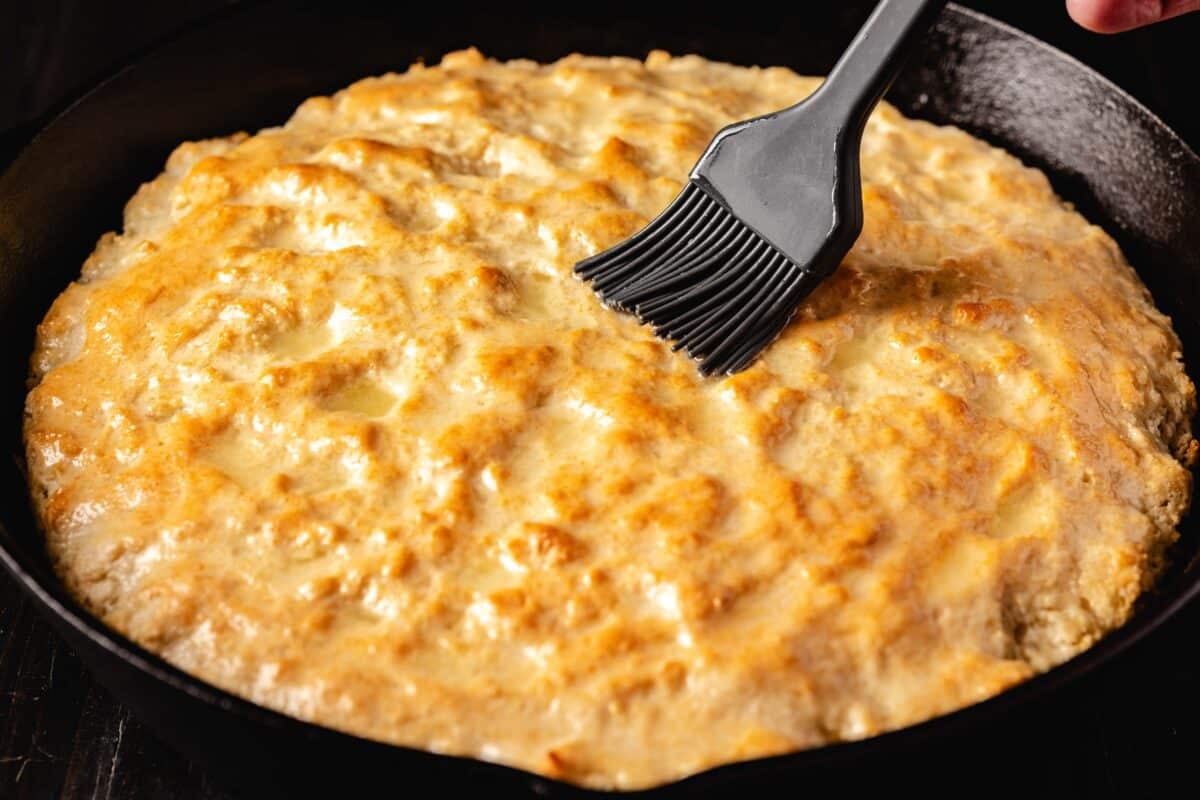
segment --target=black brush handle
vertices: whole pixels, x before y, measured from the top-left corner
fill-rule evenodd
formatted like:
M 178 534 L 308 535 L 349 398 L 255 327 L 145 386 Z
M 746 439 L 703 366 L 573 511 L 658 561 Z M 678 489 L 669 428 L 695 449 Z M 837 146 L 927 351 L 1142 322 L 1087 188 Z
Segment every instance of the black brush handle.
M 947 0 L 881 0 L 812 99 L 827 114 L 847 122 L 846 128 L 861 131 L 870 113 L 897 76 L 913 46 L 928 29 L 945 5 Z
M 908 53 L 933 22 L 947 0 L 881 0 L 822 86 L 810 98 L 782 111 L 734 124 L 720 131 L 692 171 L 691 178 L 755 232 L 809 273 L 824 276 L 833 271 L 862 231 L 863 217 L 859 151 L 867 117 L 898 73 Z

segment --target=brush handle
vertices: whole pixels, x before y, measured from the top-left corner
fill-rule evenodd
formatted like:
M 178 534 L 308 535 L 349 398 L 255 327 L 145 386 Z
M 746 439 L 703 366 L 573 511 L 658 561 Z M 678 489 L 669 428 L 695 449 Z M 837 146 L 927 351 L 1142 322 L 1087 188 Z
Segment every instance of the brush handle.
M 898 73 L 908 53 L 932 23 L 947 0 L 882 0 L 825 82 L 811 97 L 785 110 L 730 125 L 719 132 L 692 171 L 690 177 L 738 219 L 811 275 L 831 274 L 862 231 L 863 217 L 860 154 L 862 136 L 869 114 Z
M 848 123 L 847 127 L 860 133 L 869 114 L 895 79 L 912 48 L 926 31 L 946 4 L 946 0 L 881 0 L 812 99 L 814 104 L 822 107 L 823 112 Z

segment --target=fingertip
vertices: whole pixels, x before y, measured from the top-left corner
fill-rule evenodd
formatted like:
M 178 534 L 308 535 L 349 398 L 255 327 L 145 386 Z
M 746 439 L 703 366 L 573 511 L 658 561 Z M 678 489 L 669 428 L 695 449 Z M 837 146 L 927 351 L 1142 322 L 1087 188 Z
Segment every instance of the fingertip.
M 1098 4 L 1092 0 L 1066 0 L 1067 11 L 1072 20 L 1084 28 L 1093 32 L 1102 33 L 1106 32 L 1101 24 L 1102 21 L 1096 11 Z
M 1105 34 L 1109 34 L 1122 32 L 1158 21 L 1164 17 L 1163 3 L 1159 0 L 1067 0 L 1066 4 L 1069 15 L 1079 24 L 1090 31 Z

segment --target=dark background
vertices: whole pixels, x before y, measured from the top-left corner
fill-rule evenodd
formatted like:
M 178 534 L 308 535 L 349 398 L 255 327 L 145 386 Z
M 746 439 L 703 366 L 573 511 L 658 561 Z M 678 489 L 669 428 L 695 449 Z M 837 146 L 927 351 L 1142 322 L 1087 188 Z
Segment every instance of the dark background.
M 1130 653 L 1037 707 L 1021 711 L 972 737 L 939 745 L 938 751 L 873 766 L 869 773 L 829 778 L 850 794 L 873 791 L 1067 797 L 1128 796 L 1200 796 L 1192 775 L 1200 746 L 1200 670 L 1192 641 L 1200 626 L 1200 606 L 1183 612 Z M 164 746 L 91 680 L 75 657 L 22 601 L 13 583 L 0 574 L 0 798 L 199 798 L 227 800 L 235 795 Z M 76 95 L 182 25 L 237 4 L 237 0 L 110 0 L 0 0 L 0 166 L 4 165 L 46 117 Z M 1064 49 L 1105 74 L 1164 118 L 1196 150 L 1199 145 L 1200 14 L 1118 37 L 1101 37 L 1078 29 L 1068 19 L 1060 1 L 975 0 L 964 4 L 1008 21 Z M 666 12 L 648 5 L 646 14 L 670 20 Z M 387 794 L 398 794 L 404 783 L 399 775 Z

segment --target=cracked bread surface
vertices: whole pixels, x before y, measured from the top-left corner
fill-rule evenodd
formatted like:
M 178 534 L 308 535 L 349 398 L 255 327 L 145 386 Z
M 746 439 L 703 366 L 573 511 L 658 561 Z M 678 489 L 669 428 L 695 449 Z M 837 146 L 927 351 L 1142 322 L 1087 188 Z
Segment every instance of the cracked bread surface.
M 871 736 L 979 701 L 1071 657 L 1123 622 L 1155 576 L 1189 498 L 1194 390 L 1181 364 L 1179 340 L 1111 238 L 1057 198 L 1043 174 L 959 130 L 906 119 L 885 103 L 871 116 L 862 147 L 865 230 L 842 266 L 803 305 L 783 336 L 746 372 L 711 380 L 631 318 L 608 311 L 572 273 L 573 263 L 632 234 L 672 200 L 708 140 L 723 125 L 792 104 L 819 84 L 781 68 L 747 68 L 655 52 L 645 60 L 573 56 L 549 65 L 488 60 L 472 49 L 306 101 L 283 127 L 182 145 L 127 205 L 122 233 L 106 235 L 39 327 L 25 432 L 32 489 L 56 569 L 73 593 L 110 626 L 200 678 L 270 708 L 378 740 L 492 760 L 595 788 L 644 788 L 728 762 Z

